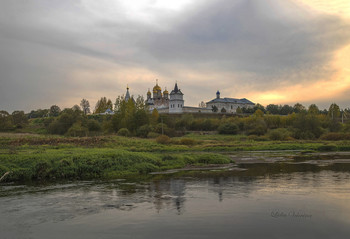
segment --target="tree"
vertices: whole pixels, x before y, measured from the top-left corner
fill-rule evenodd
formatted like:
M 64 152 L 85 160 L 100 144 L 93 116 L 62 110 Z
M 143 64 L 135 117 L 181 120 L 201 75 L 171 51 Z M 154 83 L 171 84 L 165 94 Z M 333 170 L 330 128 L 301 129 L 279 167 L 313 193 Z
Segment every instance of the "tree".
M 314 104 L 311 104 L 308 109 L 308 114 L 311 114 L 316 115 L 320 113 L 318 112 L 320 112 L 318 107 Z
M 293 107 L 288 105 L 284 105 L 280 110 L 280 114 L 282 115 L 286 115 L 294 113 L 293 112 Z
M 77 112 L 81 112 L 81 108 L 77 105 L 74 105 L 72 108 L 73 111 Z
M 236 113 L 239 114 L 243 113 L 242 109 L 239 107 L 236 109 Z
M 52 105 L 50 108 L 49 112 L 49 116 L 53 117 L 57 117 L 60 113 L 61 111 L 60 107 L 59 107 L 56 105 Z
M 304 112 L 300 112 L 302 113 L 297 114 L 293 126 L 295 129 L 294 137 L 298 139 L 310 139 L 319 138 L 322 133 L 321 123 L 319 119 L 316 115 L 311 114 L 307 114 Z
M 258 118 L 261 117 L 265 116 L 264 115 L 264 113 L 261 109 L 258 109 L 254 112 L 254 116 Z
M 155 109 L 157 108 L 153 109 L 151 117 L 151 123 L 153 124 L 157 124 L 159 118 L 159 114 L 157 109 Z
M 216 112 L 214 113 L 218 112 L 218 110 L 217 106 L 213 105 L 212 108 L 212 112 Z
M 270 113 L 271 114 L 280 114 L 280 109 L 283 107 L 274 104 L 270 104 L 266 107 L 266 111 Z
M 123 94 L 122 96 L 118 96 L 116 99 L 114 106 L 114 111 L 117 112 L 119 111 L 121 106 L 124 101 L 125 104 L 125 98 Z
M 97 101 L 94 112 L 96 114 L 100 113 L 104 113 L 107 109 L 111 109 L 111 110 L 113 109 L 113 105 L 111 100 L 106 98 L 107 97 L 101 97 L 101 99 Z
M 80 105 L 83 111 L 84 115 L 90 114 L 90 105 L 88 100 L 84 99 L 82 99 Z
M 28 123 L 28 119 L 25 114 L 24 111 L 15 111 L 12 113 L 12 117 L 13 123 L 17 128 L 22 128 Z
M 224 107 L 221 109 L 221 113 L 226 113 L 226 109 Z
M 340 109 L 338 105 L 334 103 L 333 102 L 329 108 L 328 115 L 328 116 L 332 118 L 332 119 L 339 118 L 340 116 Z
M 235 123 L 227 122 L 228 123 L 224 123 L 219 126 L 218 129 L 219 134 L 233 134 L 233 135 L 238 133 L 238 128 L 236 124 Z
M 293 108 L 293 111 L 296 113 L 306 112 L 306 108 L 301 104 L 300 103 L 296 103 Z
M 13 129 L 12 116 L 6 111 L 2 111 L 4 110 L 0 111 L 0 131 L 5 131 Z
M 340 130 L 342 126 L 341 125 L 338 119 L 339 119 L 341 114 L 339 106 L 337 104 L 333 103 L 329 108 L 328 115 L 329 119 L 330 117 L 329 128 L 331 132 L 336 132 Z
M 146 106 L 145 101 L 143 96 L 138 95 L 138 96 L 135 102 L 135 106 L 136 110 L 146 109 L 145 108 Z M 133 101 L 133 98 L 128 99 Z
M 264 113 L 266 113 L 266 110 L 263 105 L 262 105 L 258 103 L 253 107 L 253 113 L 257 111 L 259 109 Z

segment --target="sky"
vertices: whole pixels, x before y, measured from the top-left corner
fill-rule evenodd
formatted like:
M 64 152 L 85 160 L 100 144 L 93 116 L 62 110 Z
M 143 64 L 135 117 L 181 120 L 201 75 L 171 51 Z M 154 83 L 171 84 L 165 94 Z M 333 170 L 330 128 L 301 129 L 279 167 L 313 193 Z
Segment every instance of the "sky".
M 114 102 L 117 96 L 124 94 L 128 85 L 133 96 L 146 95 L 147 90 L 153 88 L 157 78 L 162 89 L 172 90 L 176 81 L 184 95 L 185 105 L 196 106 L 202 101 L 207 102 L 214 98 L 218 89 L 222 97 L 245 98 L 262 105 L 275 104 L 294 104 L 299 102 L 306 106 L 314 103 L 323 109 L 335 102 L 342 108 L 350 108 L 350 2 L 346 0 L 141 0 L 75 0 L 0 0 L 0 110 L 10 111 L 44 109 L 56 104 L 62 108 L 71 107 L 86 97 L 93 109 L 98 99 L 105 96 Z

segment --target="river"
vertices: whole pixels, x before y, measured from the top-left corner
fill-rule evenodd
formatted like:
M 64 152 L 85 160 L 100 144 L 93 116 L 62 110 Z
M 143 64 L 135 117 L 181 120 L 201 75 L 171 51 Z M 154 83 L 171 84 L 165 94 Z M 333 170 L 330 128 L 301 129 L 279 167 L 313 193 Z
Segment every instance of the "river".
M 313 167 L 312 160 L 294 160 L 289 164 L 278 162 L 269 163 L 257 161 L 257 156 L 246 156 L 247 162 L 238 167 L 243 170 L 220 170 L 185 172 L 163 175 L 153 175 L 146 178 L 129 180 L 89 181 L 31 184 L 19 185 L 7 183 L 0 186 L 0 238 L 60 238 L 203 238 L 349 238 L 350 232 L 350 171 L 343 166 L 349 155 L 338 157 L 331 156 L 322 159 L 323 164 Z M 342 161 L 336 167 L 327 168 L 329 158 Z M 282 158 L 277 155 L 278 161 Z

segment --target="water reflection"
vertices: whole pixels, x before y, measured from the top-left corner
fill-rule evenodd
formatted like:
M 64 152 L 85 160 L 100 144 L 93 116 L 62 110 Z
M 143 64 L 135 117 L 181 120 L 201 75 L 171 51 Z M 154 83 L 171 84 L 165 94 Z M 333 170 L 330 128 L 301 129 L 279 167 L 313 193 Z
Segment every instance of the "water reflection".
M 297 234 L 298 238 L 331 238 L 336 234 L 338 239 L 350 234 L 350 221 L 348 216 L 350 212 L 350 171 L 342 163 L 319 167 L 313 164 L 298 164 L 283 162 L 274 164 L 266 163 L 241 163 L 240 167 L 247 169 L 246 171 L 209 171 L 181 172 L 175 175 L 158 175 L 148 180 L 139 180 L 89 181 L 42 185 L 15 185 L 9 184 L 0 186 L 0 226 L 1 238 L 115 238 L 115 234 L 120 238 L 153 238 L 158 237 L 177 238 L 182 237 L 189 238 L 193 237 L 210 238 L 217 237 L 230 238 L 234 235 L 243 238 L 267 237 L 276 238 L 294 238 Z M 304 217 L 299 215 L 309 215 Z

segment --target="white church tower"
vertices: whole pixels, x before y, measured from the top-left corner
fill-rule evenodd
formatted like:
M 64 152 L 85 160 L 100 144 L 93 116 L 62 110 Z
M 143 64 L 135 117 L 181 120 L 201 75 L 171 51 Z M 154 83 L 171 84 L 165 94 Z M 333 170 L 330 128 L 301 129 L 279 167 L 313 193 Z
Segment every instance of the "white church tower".
M 169 112 L 170 114 L 179 113 L 183 113 L 184 102 L 183 98 L 183 94 L 180 89 L 179 90 L 176 82 L 174 89 L 175 90 L 172 90 L 170 94 L 169 105 Z

